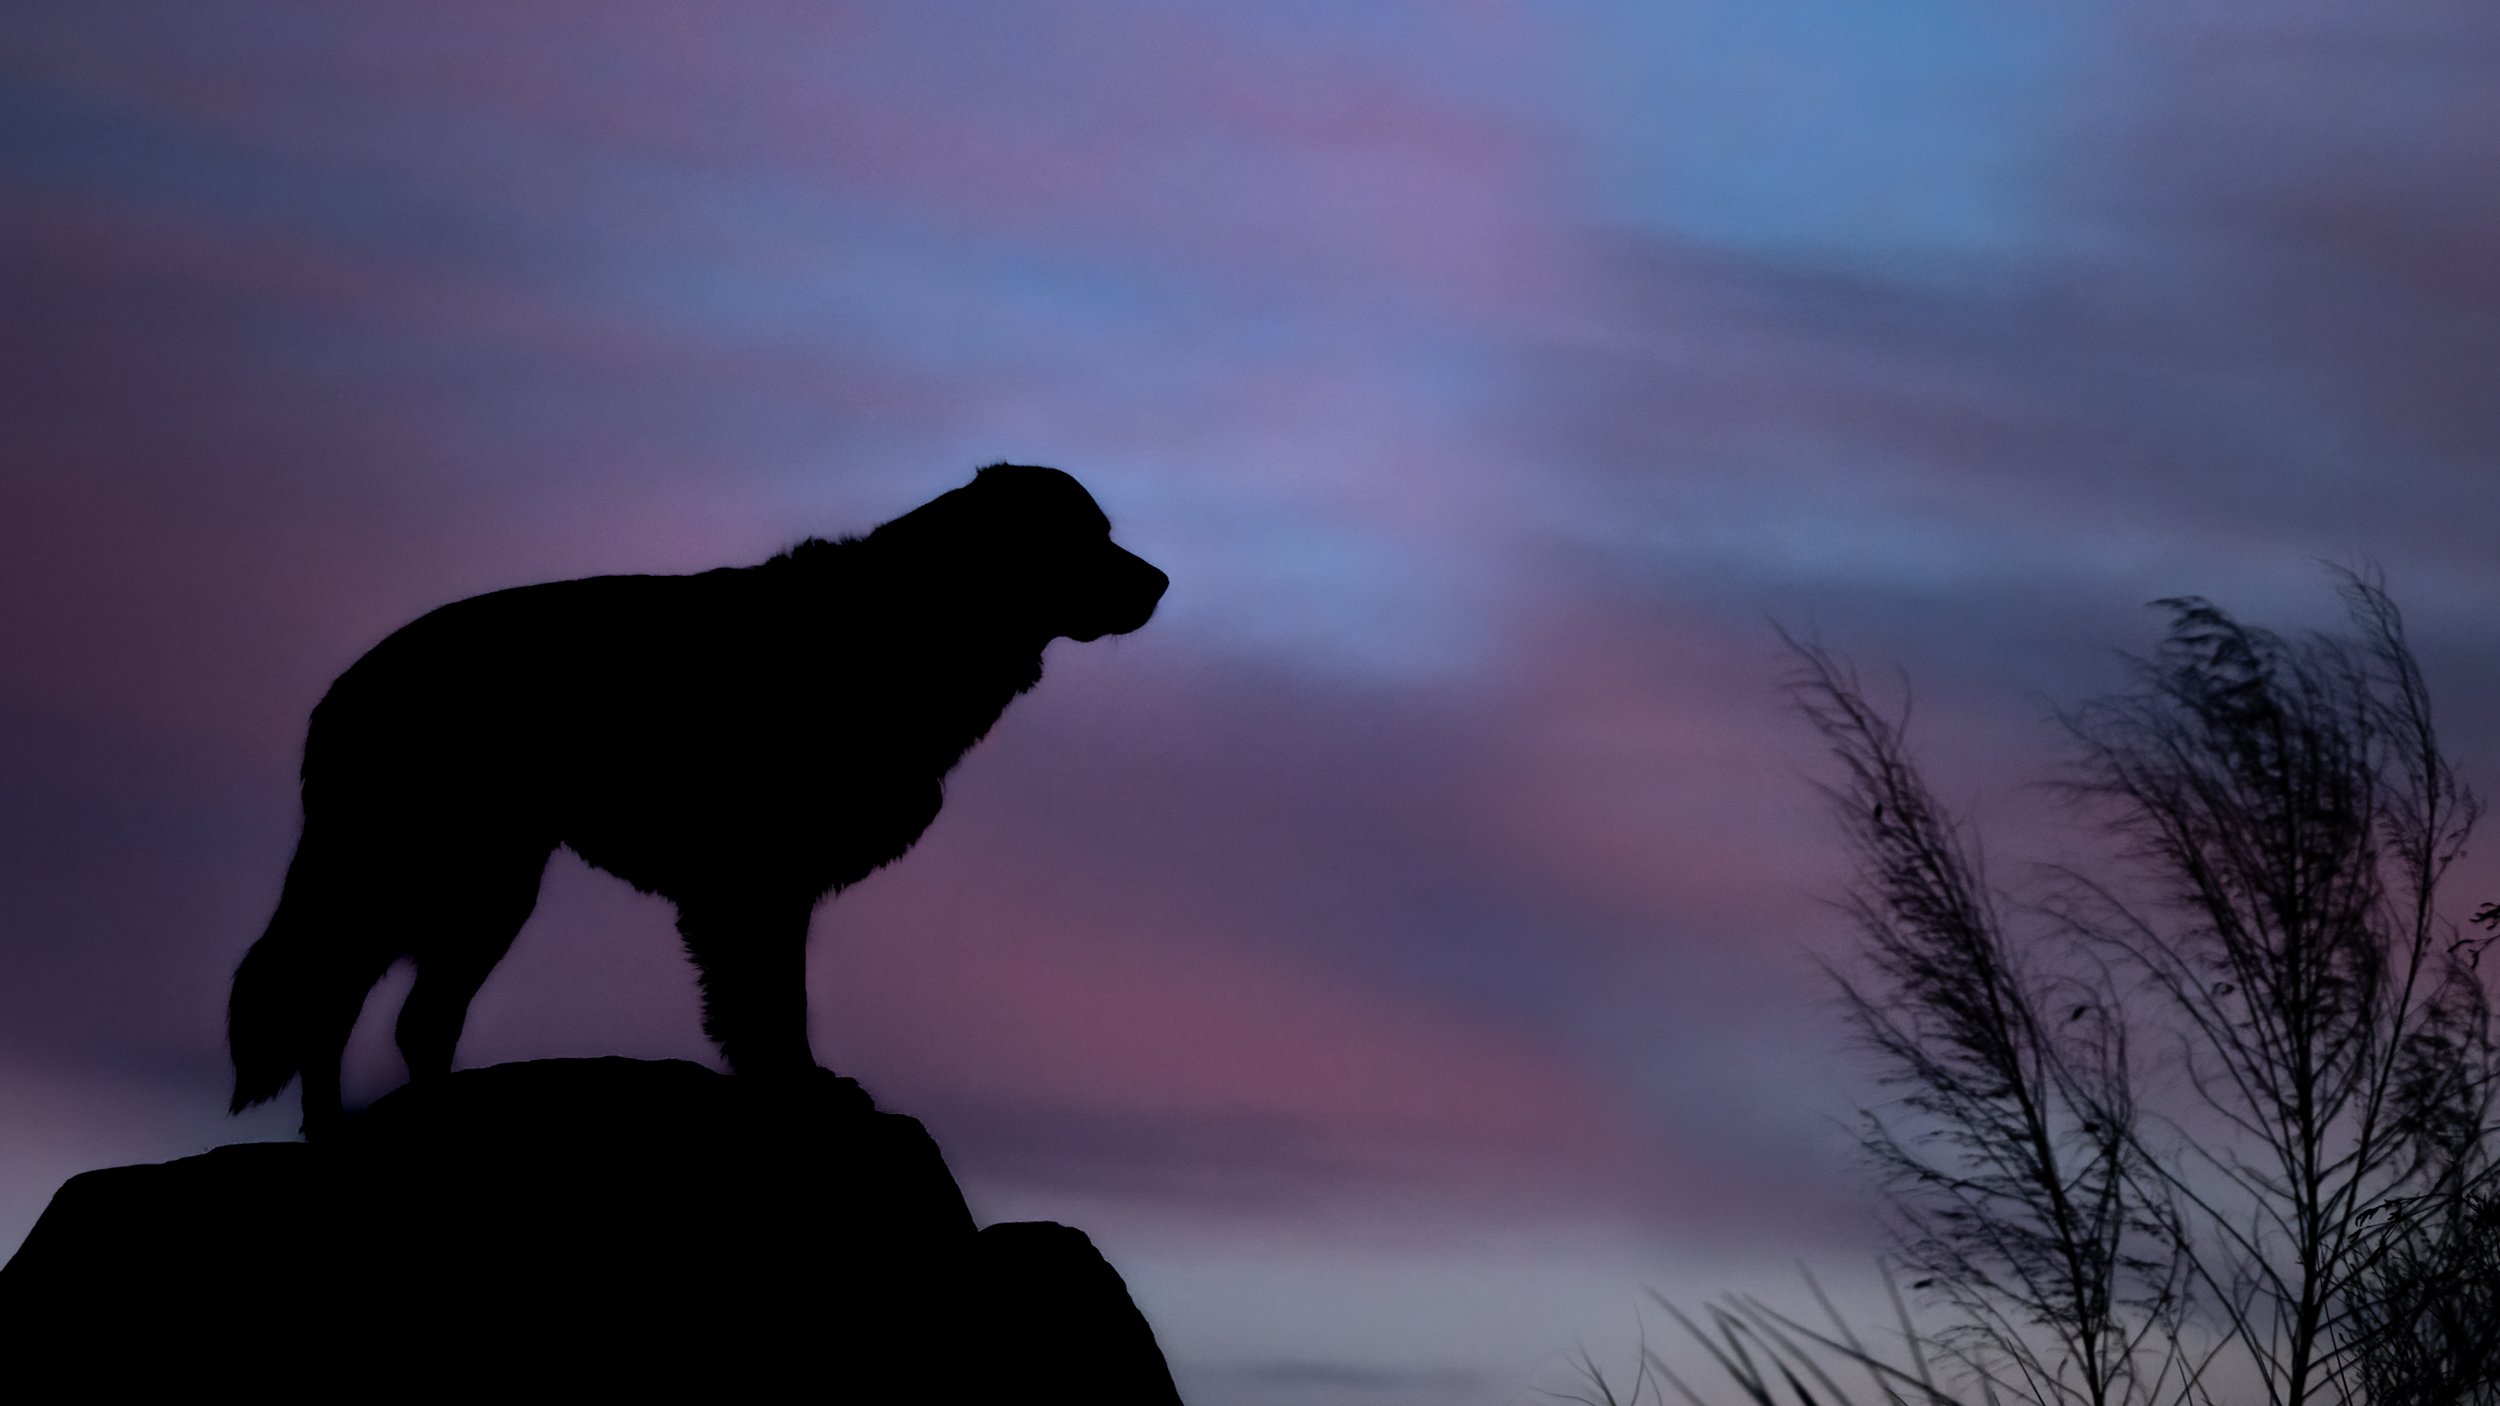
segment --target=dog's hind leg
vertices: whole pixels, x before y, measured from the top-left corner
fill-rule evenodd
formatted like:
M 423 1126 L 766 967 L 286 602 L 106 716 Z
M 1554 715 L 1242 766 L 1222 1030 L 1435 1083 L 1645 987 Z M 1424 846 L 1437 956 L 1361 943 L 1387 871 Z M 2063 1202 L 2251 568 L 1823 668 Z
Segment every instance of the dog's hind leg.
M 392 964 L 393 954 L 382 949 L 336 953 L 326 967 L 332 973 L 327 982 L 334 997 L 307 1011 L 301 1070 L 303 1102 L 303 1130 L 308 1138 L 318 1138 L 338 1126 L 344 1119 L 341 1082 L 344 1053 L 362 1010 L 365 996 Z
M 703 1000 L 703 1025 L 736 1073 L 778 1075 L 808 1072 L 816 1067 L 809 1041 L 805 978 L 806 945 L 813 899 L 709 893 L 677 899 L 679 932 L 698 971 Z
M 471 1001 L 505 954 L 534 907 L 549 848 L 515 844 L 445 859 L 433 872 L 441 876 L 434 897 L 414 920 L 421 926 L 411 945 L 417 976 L 398 1016 L 394 1037 L 413 1083 L 449 1073 Z

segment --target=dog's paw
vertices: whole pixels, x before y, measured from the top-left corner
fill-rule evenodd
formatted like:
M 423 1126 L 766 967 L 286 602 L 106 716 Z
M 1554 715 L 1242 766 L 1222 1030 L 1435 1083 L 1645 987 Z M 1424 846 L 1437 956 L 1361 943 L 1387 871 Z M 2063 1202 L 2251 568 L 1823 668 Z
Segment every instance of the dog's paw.
M 877 1112 L 877 1106 L 872 1097 L 856 1079 L 819 1067 L 810 1072 L 811 1092 L 828 1103 L 837 1112 L 853 1116 Z

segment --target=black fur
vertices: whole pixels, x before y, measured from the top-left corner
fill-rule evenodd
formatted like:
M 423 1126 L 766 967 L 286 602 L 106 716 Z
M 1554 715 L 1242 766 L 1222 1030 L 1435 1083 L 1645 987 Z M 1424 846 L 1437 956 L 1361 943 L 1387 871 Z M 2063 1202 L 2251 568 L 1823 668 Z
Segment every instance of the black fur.
M 816 902 L 905 853 L 940 810 L 943 776 L 1040 675 L 1043 647 L 1055 637 L 1089 640 L 1142 627 L 1169 583 L 1161 571 L 1110 542 L 1108 521 L 1076 480 L 1054 469 L 1001 465 L 859 539 L 811 540 L 760 565 L 679 576 L 600 577 L 504 590 L 437 609 L 386 638 L 335 682 L 312 716 L 303 767 L 304 830 L 275 917 L 239 967 L 228 1013 L 237 1110 L 275 1096 L 300 1073 L 308 1130 L 340 1116 L 339 1061 L 368 991 L 396 959 L 413 957 L 417 975 L 395 1031 L 412 1079 L 446 1073 L 471 1000 L 532 909 L 545 860 L 557 845 L 673 904 L 703 991 L 704 1027 L 739 1073 L 809 1070 L 803 949 Z

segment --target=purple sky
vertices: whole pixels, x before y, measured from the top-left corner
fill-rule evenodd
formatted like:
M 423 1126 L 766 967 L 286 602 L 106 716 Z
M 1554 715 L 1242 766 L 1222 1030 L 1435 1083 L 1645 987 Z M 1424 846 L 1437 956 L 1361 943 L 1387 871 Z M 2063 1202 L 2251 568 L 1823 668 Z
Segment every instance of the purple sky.
M 1047 679 L 955 773 L 948 810 L 915 853 L 820 913 L 813 976 L 818 1051 L 939 1135 L 984 1214 L 1082 1223 L 1128 1273 L 1197 1406 L 1511 1402 L 1575 1343 L 1628 1352 L 1640 1284 L 1689 1296 L 1863 1271 L 1872 1249 L 1843 1119 L 1866 1087 L 1814 967 L 1847 936 L 1823 903 L 1846 877 L 1810 786 L 1817 748 L 1780 704 L 1774 618 L 1912 679 L 1941 788 L 2043 850 L 2065 843 L 2018 784 L 2051 762 L 2050 703 L 2109 688 L 2158 624 L 2145 600 L 2193 591 L 2280 626 L 2332 621 L 2322 559 L 2385 564 L 2475 780 L 2499 781 L 2500 251 L 2500 12 L 2484 0 L 1640 0 L 1636 3 L 428 3 L 16 1 L 0 17 L 0 1253 L 69 1172 L 289 1130 L 289 1111 L 224 1120 L 223 985 L 270 908 L 293 837 L 300 729 L 329 678 L 391 628 L 445 600 L 530 580 L 752 562 L 804 535 L 864 529 L 1004 458 L 1070 468 L 1175 586 L 1149 629 L 1114 643 L 1054 646 Z M 566 859 L 471 1020 L 466 1063 L 561 1053 L 708 1057 L 664 907 Z M 368 1097 L 398 1077 L 379 1028 L 360 1039 L 351 1082 Z

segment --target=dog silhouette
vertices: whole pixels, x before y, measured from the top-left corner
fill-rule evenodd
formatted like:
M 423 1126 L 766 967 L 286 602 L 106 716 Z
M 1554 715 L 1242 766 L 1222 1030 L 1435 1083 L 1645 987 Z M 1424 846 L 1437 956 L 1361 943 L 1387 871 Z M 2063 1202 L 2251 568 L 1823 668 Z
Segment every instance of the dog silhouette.
M 820 901 L 906 853 L 941 810 L 944 776 L 1040 676 L 1044 647 L 1056 637 L 1088 641 L 1141 628 L 1169 585 L 1165 573 L 1111 542 L 1109 522 L 1077 480 L 1055 469 L 1004 464 L 859 538 L 808 541 L 761 564 L 681 576 L 606 576 L 508 589 L 442 606 L 392 634 L 341 674 L 312 713 L 302 768 L 303 828 L 274 917 L 238 967 L 227 1014 L 236 1111 L 275 1096 L 300 1075 L 307 1133 L 338 1123 L 341 1057 L 370 988 L 400 958 L 412 958 L 416 977 L 397 1019 L 396 1041 L 413 1081 L 447 1073 L 472 1000 L 533 909 L 545 861 L 557 846 L 675 905 L 679 932 L 699 975 L 704 1029 L 739 1075 L 812 1071 L 803 970 L 811 912 Z

